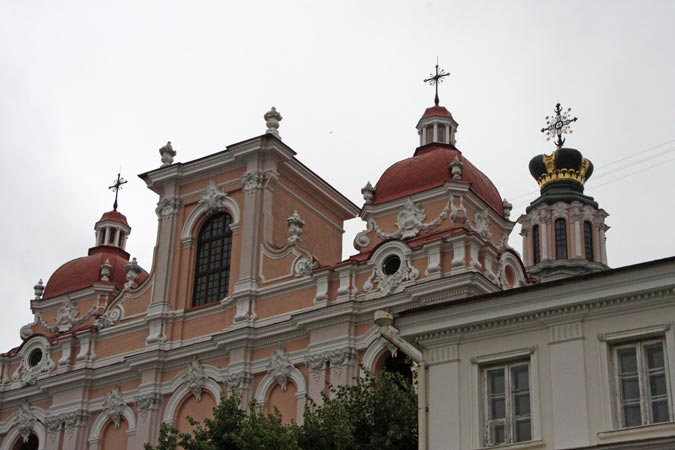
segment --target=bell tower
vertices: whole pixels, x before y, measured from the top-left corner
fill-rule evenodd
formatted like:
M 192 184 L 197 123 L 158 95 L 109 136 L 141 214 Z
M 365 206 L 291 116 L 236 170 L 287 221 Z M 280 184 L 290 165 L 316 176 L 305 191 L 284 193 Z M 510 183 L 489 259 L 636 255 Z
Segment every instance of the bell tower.
M 547 126 L 541 130 L 547 135 L 547 140 L 554 139 L 557 148 L 551 155 L 536 155 L 529 163 L 530 173 L 540 186 L 540 196 L 526 208 L 526 213 L 519 218 L 523 240 L 523 259 L 529 274 L 543 281 L 558 279 L 579 274 L 598 271 L 607 269 L 605 233 L 609 228 L 604 221 L 608 215 L 593 198 L 584 194 L 584 184 L 593 174 L 593 164 L 576 149 L 565 147 L 564 135 L 572 132 L 570 125 L 578 119 L 570 115 L 571 109 L 564 110 L 558 103 L 554 110 L 555 116 L 547 116 Z

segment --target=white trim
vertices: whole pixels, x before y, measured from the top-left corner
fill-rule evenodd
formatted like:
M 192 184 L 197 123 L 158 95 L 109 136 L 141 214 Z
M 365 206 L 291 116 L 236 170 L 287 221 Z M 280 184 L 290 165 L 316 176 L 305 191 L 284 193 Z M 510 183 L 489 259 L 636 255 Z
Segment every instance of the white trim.
M 366 369 L 372 372 L 376 369 L 374 366 L 377 361 L 381 356 L 383 352 L 388 350 L 387 343 L 384 339 L 380 338 L 378 333 L 373 340 L 369 345 L 366 350 L 361 360 L 361 365 Z M 366 374 L 362 372 L 361 375 L 362 377 Z M 377 329 L 374 325 L 372 329 Z
M 47 438 L 46 428 L 44 424 L 46 415 L 46 411 L 38 407 L 31 406 L 31 410 L 36 418 L 32 431 L 38 438 L 39 443 L 38 450 L 45 450 Z M 9 416 L 0 426 L 0 433 L 8 433 L 0 445 L 0 450 L 10 450 L 19 434 L 18 428 L 14 421 L 15 413 Z
M 194 239 L 194 232 L 193 228 L 201 216 L 207 213 L 208 210 L 206 206 L 202 204 L 198 204 L 188 215 L 184 222 L 181 234 L 181 243 L 189 242 Z M 236 202 L 228 195 L 223 200 L 227 212 L 231 215 L 232 221 L 229 228 L 233 229 L 239 226 L 240 218 L 241 217 L 240 210 Z
M 88 440 L 89 446 L 89 450 L 98 450 L 98 446 L 103 430 L 107 423 L 112 421 L 105 411 L 102 411 L 92 425 Z M 127 405 L 125 405 L 123 416 L 128 425 L 127 434 L 129 436 L 135 435 L 136 427 L 136 419 L 133 410 Z
M 180 388 L 176 389 L 167 403 L 162 422 L 171 425 L 175 425 L 176 421 L 176 415 L 178 408 L 183 402 L 184 398 L 192 394 L 192 393 L 185 383 Z M 203 389 L 213 395 L 216 405 L 220 400 L 220 398 L 223 391 L 219 384 L 210 378 L 206 382 L 206 383 Z M 184 372 L 180 374 L 182 379 Z
M 295 395 L 297 403 L 296 408 L 297 408 L 295 421 L 301 423 L 304 406 L 304 400 L 307 396 L 307 387 L 305 379 L 302 373 L 298 369 L 294 367 L 288 378 L 296 385 L 296 393 Z M 263 408 L 265 405 L 267 396 L 269 392 L 277 383 L 273 376 L 266 374 L 264 378 L 261 380 L 256 389 L 255 398 L 257 405 Z

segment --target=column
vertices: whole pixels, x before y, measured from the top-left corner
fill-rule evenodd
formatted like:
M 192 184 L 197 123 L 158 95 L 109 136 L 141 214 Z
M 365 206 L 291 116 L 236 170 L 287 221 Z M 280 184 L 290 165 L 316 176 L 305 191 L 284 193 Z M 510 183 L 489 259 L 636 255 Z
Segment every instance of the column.
M 427 357 L 428 361 L 428 381 L 427 385 L 428 413 L 428 428 L 429 450 L 435 450 L 439 449 L 456 450 L 460 449 L 460 388 L 458 344 L 446 344 L 428 349 Z
M 590 445 L 588 421 L 588 410 L 586 388 L 586 378 L 584 356 L 583 325 L 581 321 L 549 327 L 549 345 L 551 364 L 551 386 L 553 410 L 553 426 L 554 448 L 572 448 Z

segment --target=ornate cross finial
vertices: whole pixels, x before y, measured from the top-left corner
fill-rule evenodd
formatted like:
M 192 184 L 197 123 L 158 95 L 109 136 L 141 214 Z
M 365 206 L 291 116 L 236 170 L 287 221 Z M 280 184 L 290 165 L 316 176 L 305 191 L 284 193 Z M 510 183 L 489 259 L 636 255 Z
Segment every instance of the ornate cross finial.
M 108 187 L 114 192 L 115 192 L 115 199 L 113 207 L 113 211 L 117 211 L 118 203 L 118 193 L 119 191 L 122 187 L 122 185 L 127 183 L 127 181 L 122 178 L 118 172 L 117 178 L 112 186 Z
M 431 74 L 430 73 L 430 77 L 424 80 L 425 83 L 429 83 L 430 85 L 435 86 L 435 105 L 437 106 L 439 105 L 438 88 L 438 84 L 442 82 L 444 77 L 449 76 L 451 73 L 446 72 L 442 69 L 439 70 L 438 59 L 437 57 L 437 63 L 435 67 L 435 75 Z
M 558 149 L 564 145 L 565 139 L 561 137 L 564 134 L 570 134 L 574 131 L 570 127 L 570 123 L 577 121 L 577 117 L 571 118 L 571 107 L 564 111 L 559 103 L 557 103 L 554 110 L 556 116 L 546 116 L 547 127 L 541 129 L 541 132 L 546 134 L 547 140 L 556 138 L 555 143 Z

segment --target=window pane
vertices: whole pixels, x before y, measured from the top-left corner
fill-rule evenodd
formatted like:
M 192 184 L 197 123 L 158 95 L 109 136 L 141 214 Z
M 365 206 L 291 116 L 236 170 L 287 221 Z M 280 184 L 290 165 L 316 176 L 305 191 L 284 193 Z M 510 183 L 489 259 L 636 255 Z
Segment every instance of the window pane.
M 521 420 L 516 422 L 515 433 L 515 442 L 519 442 L 528 441 L 532 439 L 531 434 L 531 422 L 528 418 L 527 420 Z
M 490 395 L 499 394 L 504 394 L 504 369 L 498 369 L 496 370 L 491 370 L 487 373 L 489 392 Z
M 618 351 L 619 364 L 620 374 L 628 374 L 637 373 L 637 367 L 636 348 L 625 348 Z
M 555 232 L 556 254 L 556 259 L 567 259 L 567 241 L 566 220 L 562 218 L 555 220 Z
M 512 367 L 511 372 L 513 389 L 514 391 L 529 390 L 529 373 L 527 365 L 521 365 Z
M 639 382 L 637 376 L 633 377 L 627 378 L 621 380 L 621 395 L 623 400 L 636 400 L 640 398 L 639 386 Z
M 532 233 L 533 255 L 533 260 L 534 264 L 538 264 L 540 261 L 540 244 L 539 229 L 539 225 L 534 225 L 532 229 Z
M 500 444 L 505 442 L 505 427 L 503 422 L 496 423 L 494 422 L 490 424 L 490 445 Z
M 505 399 L 502 397 L 498 397 L 490 399 L 490 419 L 500 419 L 505 418 L 505 412 L 506 414 L 505 405 Z
M 637 426 L 642 424 L 640 409 L 639 403 L 632 405 L 624 405 L 623 409 L 624 415 L 624 425 L 627 427 L 633 426 Z
M 645 353 L 645 357 L 647 364 L 648 369 L 658 369 L 664 367 L 663 348 L 661 343 L 656 343 L 644 347 Z
M 515 413 L 516 417 L 520 416 L 529 415 L 530 413 L 530 397 L 528 392 L 523 394 L 516 394 L 514 398 L 514 405 Z
M 669 421 L 669 414 L 667 398 L 663 400 L 660 400 L 652 403 L 652 423 L 656 423 L 665 422 Z
M 653 397 L 667 395 L 667 391 L 665 374 L 661 373 L 662 374 L 658 374 L 650 376 L 650 395 Z
M 584 224 L 584 238 L 585 258 L 590 261 L 593 260 L 593 256 L 592 233 L 592 226 L 590 222 L 586 221 Z

